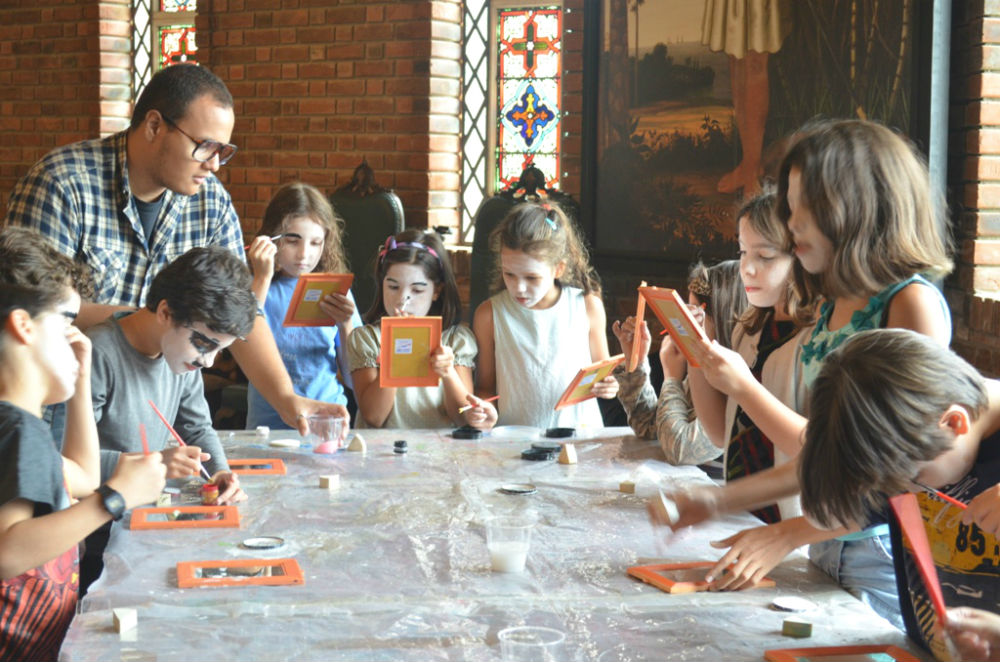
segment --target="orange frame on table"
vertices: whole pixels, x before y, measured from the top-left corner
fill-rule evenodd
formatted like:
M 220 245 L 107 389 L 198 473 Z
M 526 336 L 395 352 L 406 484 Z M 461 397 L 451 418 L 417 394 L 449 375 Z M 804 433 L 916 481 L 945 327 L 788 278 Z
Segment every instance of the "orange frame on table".
M 295 559 L 287 558 L 283 559 L 250 559 L 177 562 L 178 587 L 183 588 L 258 585 L 301 585 L 305 583 L 303 572 Z M 251 568 L 266 566 L 279 569 L 280 573 L 263 576 L 247 576 L 197 577 L 195 573 L 198 569 L 213 568 Z
M 132 511 L 129 527 L 132 530 L 174 529 L 175 528 L 238 528 L 240 524 L 240 517 L 238 507 L 229 505 L 193 505 L 187 506 L 144 508 L 137 508 Z M 152 515 L 162 514 L 169 515 L 175 513 L 182 514 L 219 515 L 218 519 L 206 520 L 177 520 L 153 521 L 148 518 Z
M 284 462 L 280 459 L 274 458 L 243 458 L 237 459 L 229 458 L 228 462 L 230 466 L 230 470 L 234 473 L 242 475 L 286 475 L 286 469 Z M 267 468 L 252 468 L 252 467 L 263 466 Z
M 702 328 L 693 317 L 688 309 L 687 305 L 674 289 L 653 287 L 639 287 L 640 295 L 644 297 L 666 330 L 670 333 L 671 337 L 685 356 L 692 367 L 700 367 L 690 348 L 691 344 L 702 340 L 708 343 L 709 339 Z
M 641 327 L 644 321 L 646 301 L 640 290 L 637 300 L 637 310 L 636 310 L 632 345 L 630 359 L 627 367 L 629 372 L 633 372 L 641 359 L 638 355 L 638 351 L 641 341 Z M 639 289 L 647 286 L 647 281 L 640 281 Z
M 594 384 L 609 376 L 616 366 L 624 361 L 624 355 L 620 354 L 605 360 L 597 362 L 580 370 L 560 398 L 554 409 L 559 410 L 597 396 L 591 390 Z
M 690 562 L 655 564 L 629 567 L 626 573 L 670 594 L 680 594 L 704 591 L 709 589 L 709 582 L 703 580 L 699 581 L 680 581 L 664 576 L 663 572 L 687 570 L 700 568 L 709 569 L 717 564 L 713 561 Z M 750 588 L 766 588 L 775 587 L 775 582 L 771 579 L 766 577 Z
M 336 293 L 346 295 L 349 291 L 354 279 L 353 274 L 323 273 L 309 273 L 299 277 L 283 322 L 283 326 L 290 327 L 323 326 L 333 326 L 337 323 L 319 308 L 319 303 L 327 294 Z
M 847 657 L 854 659 L 863 660 L 862 656 L 869 656 L 880 653 L 888 655 L 891 659 L 900 662 L 920 662 L 920 658 L 899 647 L 888 645 L 857 645 L 852 646 L 818 647 L 808 648 L 767 650 L 764 654 L 764 659 L 769 662 L 808 662 L 815 661 L 820 662 L 825 659 L 843 659 Z M 876 657 L 869 657 L 874 661 Z
M 430 354 L 441 345 L 442 327 L 442 318 L 437 316 L 421 317 L 383 317 L 381 321 L 381 340 L 379 382 L 380 387 L 418 387 L 438 386 L 440 378 L 430 367 Z

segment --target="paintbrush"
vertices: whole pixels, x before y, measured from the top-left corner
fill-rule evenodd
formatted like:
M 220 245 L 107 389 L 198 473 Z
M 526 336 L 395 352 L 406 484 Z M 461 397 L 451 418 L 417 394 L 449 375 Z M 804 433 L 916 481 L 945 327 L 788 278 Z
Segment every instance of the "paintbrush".
M 269 237 L 269 238 L 272 242 L 276 241 L 284 236 L 284 233 L 280 234 L 279 234 Z M 248 250 L 250 248 L 251 244 L 247 244 L 249 245 L 244 246 L 244 250 Z
M 156 414 L 167 428 L 170 433 L 181 447 L 186 447 L 187 445 L 158 408 L 152 400 L 147 400 Z M 201 472 L 205 477 L 208 482 L 212 482 L 211 476 L 199 461 L 199 467 Z
M 470 404 L 459 408 L 458 411 L 459 414 L 463 413 L 468 410 L 478 406 L 483 403 L 490 402 L 497 400 L 501 396 L 496 395 L 482 400 L 482 403 L 475 405 Z
M 139 430 L 144 453 L 147 457 L 150 453 L 146 432 L 145 426 L 142 422 L 139 425 Z
M 965 503 L 938 490 L 915 480 L 911 480 L 911 482 L 924 490 L 937 496 L 947 502 L 964 510 L 968 507 Z

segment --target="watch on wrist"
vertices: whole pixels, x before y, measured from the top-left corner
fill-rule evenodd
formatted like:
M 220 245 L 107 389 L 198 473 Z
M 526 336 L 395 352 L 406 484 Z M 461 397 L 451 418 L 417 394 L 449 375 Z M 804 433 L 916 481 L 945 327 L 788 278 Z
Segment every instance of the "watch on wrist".
M 125 500 L 121 494 L 106 484 L 103 484 L 98 487 L 97 492 L 102 498 L 103 505 L 114 521 L 121 520 L 126 509 Z

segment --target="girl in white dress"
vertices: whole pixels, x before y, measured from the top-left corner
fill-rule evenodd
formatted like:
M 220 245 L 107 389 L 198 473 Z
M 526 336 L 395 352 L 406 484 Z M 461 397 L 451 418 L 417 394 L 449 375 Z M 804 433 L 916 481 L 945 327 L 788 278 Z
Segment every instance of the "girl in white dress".
M 499 292 L 478 307 L 472 324 L 480 350 L 477 368 L 476 392 L 481 398 L 498 394 L 499 422 L 506 425 L 525 425 L 537 427 L 576 426 L 603 427 L 603 422 L 597 402 L 591 399 L 555 412 L 555 404 L 581 368 L 609 357 L 606 333 L 606 315 L 600 296 L 600 286 L 576 227 L 555 204 L 543 203 L 523 203 L 513 208 L 490 237 L 491 251 L 498 261 L 493 290 Z M 615 398 L 619 387 L 616 380 L 610 376 L 594 384 L 593 393 L 602 398 Z

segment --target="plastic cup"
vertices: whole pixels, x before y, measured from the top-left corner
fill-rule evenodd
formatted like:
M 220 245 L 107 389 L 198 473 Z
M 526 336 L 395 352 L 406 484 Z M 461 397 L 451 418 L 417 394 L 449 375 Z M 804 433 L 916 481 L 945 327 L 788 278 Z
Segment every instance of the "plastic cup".
M 552 628 L 532 626 L 523 626 L 504 629 L 497 634 L 500 643 L 502 659 L 506 662 L 559 662 L 566 660 L 564 644 L 566 635 L 562 632 Z
M 311 433 L 318 437 L 319 442 L 314 449 L 315 453 L 331 454 L 337 452 L 342 446 L 342 436 L 344 419 L 328 415 L 312 415 L 307 418 Z
M 526 557 L 529 549 L 531 531 L 535 524 L 535 520 L 526 516 L 497 516 L 486 521 L 487 545 L 490 556 L 492 569 L 498 572 L 521 572 L 525 569 Z

